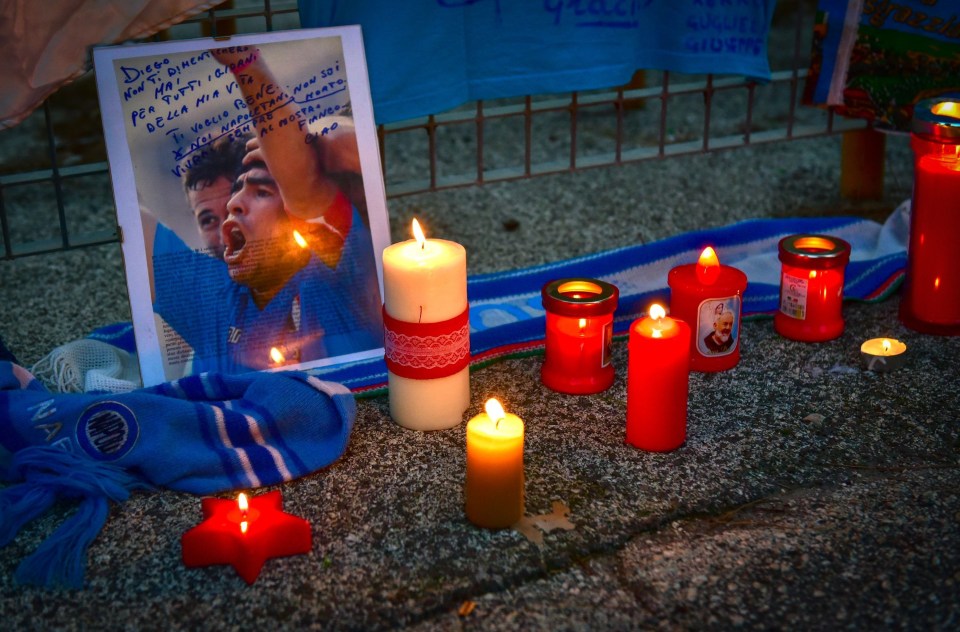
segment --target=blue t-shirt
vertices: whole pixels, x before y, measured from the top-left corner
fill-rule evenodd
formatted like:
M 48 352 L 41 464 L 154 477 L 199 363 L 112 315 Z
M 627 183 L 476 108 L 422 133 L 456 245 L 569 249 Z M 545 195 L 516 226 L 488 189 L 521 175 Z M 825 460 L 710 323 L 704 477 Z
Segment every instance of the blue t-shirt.
M 337 267 L 333 270 L 312 254 L 307 265 L 300 269 L 262 309 L 258 308 L 248 288 L 231 280 L 224 261 L 190 249 L 174 234 L 163 226 L 158 226 L 154 250 L 154 280 L 156 291 L 154 309 L 194 350 L 192 373 L 215 371 L 235 373 L 276 367 L 270 355 L 271 348 L 277 348 L 288 363 L 302 363 L 381 347 L 383 334 L 380 297 L 371 237 L 358 212 L 354 208 L 352 224 Z

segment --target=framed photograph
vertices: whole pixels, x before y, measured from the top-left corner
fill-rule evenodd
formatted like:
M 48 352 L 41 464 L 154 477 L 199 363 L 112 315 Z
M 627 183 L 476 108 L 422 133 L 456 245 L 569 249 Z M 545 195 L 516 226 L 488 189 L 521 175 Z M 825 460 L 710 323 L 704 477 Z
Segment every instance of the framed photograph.
M 350 26 L 231 37 L 96 48 L 94 60 L 143 385 L 151 385 L 196 373 L 312 368 L 382 356 L 382 252 L 390 240 L 384 187 L 360 28 Z

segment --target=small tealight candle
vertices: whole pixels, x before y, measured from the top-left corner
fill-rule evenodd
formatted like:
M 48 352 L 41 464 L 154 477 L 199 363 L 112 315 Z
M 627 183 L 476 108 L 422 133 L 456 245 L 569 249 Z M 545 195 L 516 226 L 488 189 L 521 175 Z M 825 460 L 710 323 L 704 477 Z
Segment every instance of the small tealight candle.
M 648 316 L 637 320 L 630 327 L 628 347 L 629 356 L 628 365 L 626 442 L 640 449 L 661 452 L 676 449 L 684 443 L 686 436 L 688 391 L 689 387 L 690 345 L 691 330 L 686 322 L 668 317 L 662 306 L 654 303 L 649 310 Z
M 887 338 L 876 338 L 865 341 L 861 346 L 861 364 L 864 369 L 876 372 L 890 372 L 902 367 L 906 358 L 907 345 L 899 340 Z
M 747 285 L 747 276 L 741 271 L 733 267 L 721 264 L 713 248 L 708 246 L 702 252 L 697 263 L 678 266 L 670 270 L 667 280 L 671 290 L 670 301 L 671 314 L 690 324 L 693 330 L 690 352 L 691 370 L 706 372 L 722 371 L 735 367 L 740 358 L 739 337 L 742 297 Z
M 466 464 L 465 505 L 467 518 L 477 526 L 496 529 L 510 527 L 522 518 L 524 511 L 524 467 L 523 463 L 524 429 L 523 421 L 515 415 L 506 413 L 497 399 L 489 399 L 485 406 L 485 411 L 470 419 L 466 428 Z
M 254 583 L 267 559 L 306 553 L 312 550 L 312 534 L 310 524 L 301 518 L 282 512 L 282 495 L 278 490 L 249 499 L 241 492 L 236 502 L 227 499 L 205 498 L 201 501 L 203 521 L 182 535 L 181 540 L 183 562 L 188 567 L 230 564 L 248 584 Z
M 615 370 L 611 360 L 611 348 L 613 333 L 613 315 L 616 310 L 619 292 L 614 285 L 599 280 L 570 278 L 552 281 L 542 287 L 542 303 L 546 313 L 545 357 L 541 369 L 541 378 L 544 385 L 555 391 L 572 394 L 589 394 L 601 392 L 613 385 Z
M 779 240 L 779 258 L 782 263 L 779 310 L 774 317 L 774 328 L 781 335 L 790 339 L 808 342 L 819 342 L 837 338 L 843 333 L 844 325 L 842 314 L 843 289 L 845 268 L 850 258 L 851 247 L 845 240 L 826 235 L 793 235 Z

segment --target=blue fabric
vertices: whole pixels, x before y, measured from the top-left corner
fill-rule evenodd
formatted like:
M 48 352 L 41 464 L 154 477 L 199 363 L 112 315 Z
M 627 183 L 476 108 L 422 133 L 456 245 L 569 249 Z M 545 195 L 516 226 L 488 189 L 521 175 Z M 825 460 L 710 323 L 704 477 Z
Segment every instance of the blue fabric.
M 126 352 L 133 354 L 137 352 L 133 325 L 129 322 L 120 322 L 111 324 L 97 329 L 86 336 L 89 338 L 110 344 Z M 0 358 L 0 360 L 9 360 L 16 363 L 16 360 L 11 358 Z
M 203 495 L 237 488 L 252 488 L 288 481 L 330 464 L 344 452 L 353 423 L 356 406 L 347 388 L 297 372 L 251 373 L 240 375 L 200 374 L 126 394 L 51 394 L 24 369 L 8 362 L 0 362 L 0 466 L 10 461 L 12 455 L 31 446 L 50 446 L 137 473 L 141 479 L 152 485 Z
M 436 113 L 472 100 L 606 88 L 626 84 L 637 69 L 652 68 L 695 74 L 708 73 L 740 74 L 766 81 L 771 76 L 767 56 L 767 36 L 776 0 L 556 0 L 509 2 L 502 0 L 413 0 L 401 3 L 378 0 L 299 0 L 300 20 L 304 28 L 361 24 L 376 121 L 380 124 Z
M 30 555 L 19 564 L 14 576 L 17 582 L 43 586 L 63 586 L 71 588 L 82 588 L 87 548 L 102 528 L 108 515 L 110 501 L 123 503 L 133 491 L 150 488 L 147 484 L 135 476 L 113 465 L 90 460 L 68 451 L 48 446 L 32 446 L 16 452 L 10 465 L 0 472 L 4 480 L 21 481 L 0 491 L 0 547 L 9 544 L 23 525 L 44 513 L 59 499 L 79 500 L 79 505 L 75 513 L 66 520 Z
M 203 374 L 123 394 L 51 394 L 27 370 L 9 362 L 0 362 L 0 479 L 12 484 L 0 489 L 0 546 L 8 544 L 25 524 L 46 512 L 59 499 L 79 501 L 78 509 L 16 570 L 17 581 L 45 586 L 82 587 L 87 547 L 104 525 L 110 502 L 124 502 L 132 491 L 160 487 L 200 494 L 277 484 L 297 478 L 329 465 L 344 453 L 356 414 L 353 396 L 345 387 L 297 372 L 251 373 L 241 375 Z
M 382 347 L 382 329 L 375 263 L 371 238 L 355 208 L 352 225 L 337 269 L 331 269 L 315 257 L 289 281 L 263 310 L 256 307 L 249 289 L 232 281 L 223 261 L 190 249 L 167 228 L 158 225 L 154 254 L 154 275 L 156 290 L 154 309 L 194 350 L 192 373 L 210 371 L 235 373 L 269 368 L 271 347 L 297 349 L 302 362 Z M 300 327 L 294 331 L 291 321 L 294 301 L 299 301 Z
M 845 274 L 844 298 L 848 300 L 875 300 L 896 287 L 906 265 L 906 247 L 909 234 L 909 201 L 893 212 L 884 224 L 852 217 L 750 220 L 719 228 L 692 232 L 661 240 L 524 269 L 469 276 L 468 287 L 473 365 L 497 354 L 503 348 L 543 340 L 546 316 L 541 304 L 541 287 L 548 281 L 565 277 L 593 277 L 616 284 L 621 293 L 614 326 L 617 334 L 625 332 L 633 320 L 643 314 L 654 299 L 669 304 L 668 272 L 674 266 L 695 261 L 704 247 L 712 244 L 722 263 L 736 267 L 749 276 L 742 309 L 744 316 L 766 315 L 778 309 L 780 264 L 776 248 L 781 237 L 810 232 L 837 236 L 851 243 L 852 255 Z M 383 387 L 387 378 L 385 362 L 380 358 L 309 370 L 313 374 L 335 381 L 357 391 Z
M 723 264 L 735 266 L 749 277 L 742 307 L 744 316 L 767 314 L 778 309 L 781 265 L 778 258 L 778 241 L 785 236 L 804 233 L 828 234 L 847 240 L 852 246 L 851 260 L 845 271 L 844 299 L 849 300 L 871 300 L 885 288 L 896 287 L 906 265 L 906 246 L 909 234 L 909 203 L 902 204 L 883 224 L 852 217 L 749 220 L 721 228 L 697 231 L 657 241 L 524 269 L 468 277 L 471 352 L 474 365 L 505 347 L 544 340 L 545 314 L 541 302 L 541 288 L 546 282 L 563 277 L 590 277 L 616 284 L 620 293 L 613 330 L 620 335 L 656 301 L 669 305 L 668 271 L 675 266 L 695 262 L 704 247 L 713 246 Z M 315 370 L 317 374 L 357 390 L 381 387 L 387 380 L 386 366 L 381 358 Z

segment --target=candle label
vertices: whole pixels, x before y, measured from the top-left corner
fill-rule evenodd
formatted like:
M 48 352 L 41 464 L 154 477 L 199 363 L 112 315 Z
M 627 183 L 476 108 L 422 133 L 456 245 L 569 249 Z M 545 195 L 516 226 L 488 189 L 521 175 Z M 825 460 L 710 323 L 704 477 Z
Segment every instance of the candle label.
M 806 314 L 808 280 L 783 272 L 781 283 L 781 292 L 780 311 L 786 315 L 795 318 L 803 320 Z
M 456 374 L 468 365 L 470 357 L 468 307 L 458 316 L 448 320 L 434 323 L 410 323 L 395 319 L 383 310 L 385 359 L 388 370 L 396 375 L 413 379 L 435 379 Z
M 730 297 L 709 299 L 700 303 L 697 319 L 697 349 L 703 356 L 724 356 L 734 352 L 737 347 L 741 306 L 741 299 L 738 294 Z

